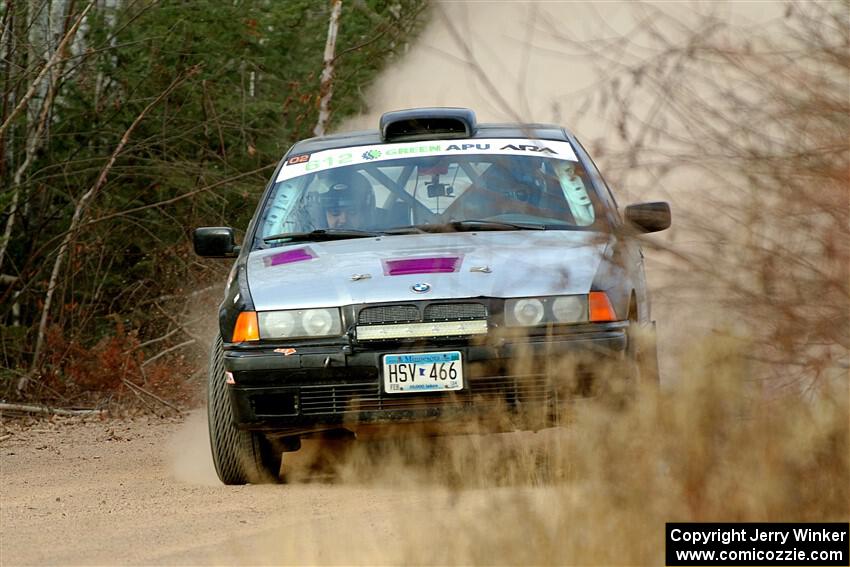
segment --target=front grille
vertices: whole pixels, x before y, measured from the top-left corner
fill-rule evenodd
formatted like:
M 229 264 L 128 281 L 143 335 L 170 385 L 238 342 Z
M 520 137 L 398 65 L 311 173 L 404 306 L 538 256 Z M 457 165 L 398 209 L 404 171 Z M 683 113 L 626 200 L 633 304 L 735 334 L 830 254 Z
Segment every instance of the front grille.
M 388 305 L 384 306 L 368 307 L 361 310 L 358 317 L 358 324 L 378 324 L 393 323 L 416 322 L 420 321 L 420 311 L 415 305 Z
M 454 320 L 473 319 L 487 319 L 487 309 L 483 304 L 477 303 L 450 303 L 448 304 L 432 304 L 425 307 L 424 314 L 424 321 L 431 321 Z
M 354 384 L 319 385 L 302 386 L 300 390 L 300 405 L 302 414 L 309 415 L 344 413 L 350 411 L 357 411 L 351 409 L 353 400 L 358 400 L 368 405 L 380 401 L 380 393 L 377 383 L 356 383 Z
M 424 317 L 417 305 L 391 305 L 367 307 L 362 309 L 358 315 L 358 325 L 444 321 L 486 319 L 488 315 L 486 305 L 479 303 L 434 303 L 424 307 Z
M 349 414 L 368 411 L 393 410 L 417 410 L 438 407 L 455 407 L 472 404 L 477 407 L 490 405 L 512 407 L 522 404 L 530 404 L 550 402 L 554 399 L 555 391 L 543 373 L 514 376 L 500 376 L 471 379 L 463 391 L 419 394 L 387 394 L 381 391 L 379 382 L 300 386 L 300 412 L 305 415 L 336 414 Z

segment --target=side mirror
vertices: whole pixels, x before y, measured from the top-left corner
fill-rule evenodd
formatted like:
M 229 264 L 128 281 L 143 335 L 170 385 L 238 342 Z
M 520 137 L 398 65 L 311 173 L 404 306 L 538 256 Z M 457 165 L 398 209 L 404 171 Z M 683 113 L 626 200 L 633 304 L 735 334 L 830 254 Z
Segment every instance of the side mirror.
M 671 211 L 668 202 L 649 202 L 647 203 L 640 203 L 627 206 L 625 210 L 625 214 L 626 220 L 637 227 L 643 232 L 648 233 L 661 231 L 667 229 L 671 224 Z
M 231 227 L 201 227 L 194 230 L 193 235 L 193 244 L 195 253 L 203 257 L 220 258 L 229 257 L 233 257 L 237 255 L 239 248 L 235 243 L 234 232 Z

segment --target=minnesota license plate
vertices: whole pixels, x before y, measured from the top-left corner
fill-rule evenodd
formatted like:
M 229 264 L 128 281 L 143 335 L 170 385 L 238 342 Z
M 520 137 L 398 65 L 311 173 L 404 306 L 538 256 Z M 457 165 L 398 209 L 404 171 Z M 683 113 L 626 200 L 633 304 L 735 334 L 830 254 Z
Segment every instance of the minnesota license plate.
M 385 355 L 383 359 L 383 377 L 385 393 L 413 393 L 460 390 L 463 388 L 463 373 L 461 352 L 457 351 L 448 352 L 400 354 Z

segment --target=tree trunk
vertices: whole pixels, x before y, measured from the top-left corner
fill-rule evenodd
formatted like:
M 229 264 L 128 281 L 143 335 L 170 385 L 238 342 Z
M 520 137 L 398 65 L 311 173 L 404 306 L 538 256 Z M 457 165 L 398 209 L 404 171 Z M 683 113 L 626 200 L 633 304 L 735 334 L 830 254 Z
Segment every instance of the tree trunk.
M 90 2 L 77 19 L 71 29 L 66 33 L 58 47 L 48 62 L 42 68 L 39 74 L 15 108 L 0 126 L 0 137 L 7 128 L 8 128 L 12 121 L 39 89 L 45 74 L 55 65 L 59 62 L 61 55 L 65 51 L 65 47 L 75 34 L 80 24 L 85 17 L 92 6 L 94 2 Z
M 35 128 L 28 128 L 24 160 L 16 169 L 12 181 L 13 192 L 9 215 L 6 220 L 6 224 L 0 244 L 0 269 L 11 238 L 12 229 L 17 215 L 23 176 L 33 159 L 43 140 L 43 134 L 47 126 L 52 107 L 53 101 L 56 97 L 59 80 L 62 76 L 65 60 L 62 56 L 66 48 L 76 33 L 82 20 L 92 5 L 91 2 L 76 20 L 73 26 L 63 34 L 62 38 L 51 58 L 28 91 L 31 97 L 37 91 L 43 91 L 43 95 L 38 98 L 41 102 L 39 111 L 33 113 Z M 51 71 L 49 77 L 45 77 L 45 71 L 52 66 L 56 66 Z M 11 122 L 14 112 L 7 118 L 6 123 Z M 15 111 L 21 107 L 20 103 Z M 22 102 L 27 102 L 26 97 Z
M 339 19 L 341 11 L 342 0 L 332 0 L 332 5 L 327 38 L 324 54 L 324 67 L 321 78 L 319 115 L 317 123 L 314 129 L 314 135 L 321 136 L 325 134 L 325 130 L 330 116 L 330 103 L 332 96 L 333 86 L 334 60 L 335 48 Z

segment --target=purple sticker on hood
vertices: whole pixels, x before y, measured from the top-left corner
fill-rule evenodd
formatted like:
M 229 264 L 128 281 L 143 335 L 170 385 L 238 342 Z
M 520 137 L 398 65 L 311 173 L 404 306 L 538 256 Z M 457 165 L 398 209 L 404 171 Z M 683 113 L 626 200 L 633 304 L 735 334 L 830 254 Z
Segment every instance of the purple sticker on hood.
M 284 251 L 264 258 L 264 262 L 267 267 L 304 261 L 313 259 L 317 256 L 307 247 Z
M 456 272 L 459 268 L 461 257 L 431 257 L 429 258 L 419 258 L 395 260 L 386 260 L 384 273 L 391 276 L 433 273 L 447 273 Z

